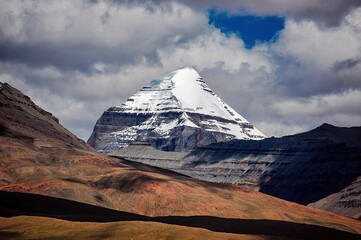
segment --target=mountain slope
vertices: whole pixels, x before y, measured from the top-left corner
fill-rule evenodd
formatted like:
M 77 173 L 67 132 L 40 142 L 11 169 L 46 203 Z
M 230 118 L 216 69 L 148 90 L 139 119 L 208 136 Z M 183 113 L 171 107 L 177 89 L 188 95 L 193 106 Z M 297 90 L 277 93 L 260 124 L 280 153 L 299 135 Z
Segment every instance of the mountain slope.
M 10 86 L 2 84 L 0 90 L 1 101 L 0 110 L 0 116 L 2 129 L 0 137 L 0 190 L 7 191 L 32 193 L 67 199 L 98 206 L 102 208 L 107 208 L 150 216 L 183 216 L 206 215 L 228 218 L 264 219 L 285 221 L 306 224 L 317 225 L 355 233 L 361 233 L 361 226 L 359 222 L 348 218 L 292 203 L 236 186 L 212 183 L 195 180 L 185 176 L 142 164 L 113 159 L 102 155 L 96 152 L 59 125 L 50 114 L 34 105 L 29 98 Z M 10 198 L 3 197 L 1 201 L 12 202 Z
M 179 151 L 186 150 L 216 142 L 234 139 L 261 139 L 265 137 L 262 133 L 223 101 L 210 89 L 196 71 L 192 68 L 185 68 L 167 74 L 151 81 L 149 86 L 145 86 L 141 91 L 135 94 L 120 106 L 109 108 L 98 120 L 90 137 L 88 143 L 99 151 L 107 153 L 113 153 L 117 150 L 135 141 L 147 141 L 160 150 Z
M 1 109 L 0 120 L 0 135 L 3 137 L 7 137 L 16 139 L 25 140 L 35 146 L 42 147 L 49 147 L 54 146 L 66 148 L 73 148 L 81 150 L 90 150 L 91 148 L 83 141 L 79 139 L 60 125 L 58 119 L 48 112 L 35 105 L 28 96 L 26 96 L 16 89 L 6 83 L 0 83 L 0 105 Z
M 360 146 L 361 127 L 343 128 L 337 127 L 327 124 L 323 125 L 309 132 L 278 138 L 269 138 L 257 141 L 233 140 L 229 142 L 217 143 L 194 150 L 187 154 L 161 157 L 164 153 L 151 151 L 146 147 L 132 145 L 119 151 L 115 155 L 131 160 L 169 169 L 200 179 L 213 182 L 231 183 L 257 190 L 267 194 L 291 201 L 306 204 L 314 203 L 332 194 L 337 194 L 311 206 L 315 206 L 357 218 L 361 217 L 360 186 L 360 181 L 353 182 L 361 175 L 361 150 Z
M 313 203 L 308 204 L 308 206 L 314 207 L 325 210 L 330 211 L 343 215 L 348 216 L 361 220 L 361 175 L 356 180 L 351 183 L 341 190 L 332 194 Z

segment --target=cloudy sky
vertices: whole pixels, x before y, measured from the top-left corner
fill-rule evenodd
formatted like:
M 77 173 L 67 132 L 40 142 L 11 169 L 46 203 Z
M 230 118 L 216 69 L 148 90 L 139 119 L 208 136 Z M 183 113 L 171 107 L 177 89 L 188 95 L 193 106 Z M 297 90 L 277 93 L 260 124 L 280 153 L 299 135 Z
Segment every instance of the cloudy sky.
M 231 106 L 268 136 L 279 136 L 309 130 L 325 122 L 341 126 L 361 126 L 361 0 L 228 0 L 130 1 L 80 1 L 20 1 L 0 0 L 0 81 L 9 83 L 31 97 L 33 101 L 59 118 L 63 125 L 85 140 L 89 137 L 96 121 L 107 108 L 120 104 L 154 78 L 167 72 L 187 66 L 195 67 L 213 90 Z

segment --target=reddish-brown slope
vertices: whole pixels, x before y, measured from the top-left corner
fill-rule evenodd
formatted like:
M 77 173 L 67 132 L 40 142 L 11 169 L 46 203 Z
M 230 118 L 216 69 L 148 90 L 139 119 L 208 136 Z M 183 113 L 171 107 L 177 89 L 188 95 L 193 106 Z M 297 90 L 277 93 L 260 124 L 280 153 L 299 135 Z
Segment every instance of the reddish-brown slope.
M 232 233 L 235 234 L 260 235 L 269 240 L 269 237 L 297 239 L 318 239 L 337 240 L 341 239 L 358 240 L 361 235 L 357 234 L 316 225 L 303 224 L 286 221 L 257 219 L 224 218 L 211 216 L 174 216 L 152 217 L 131 213 L 113 210 L 68 200 L 33 194 L 0 191 L 0 216 L 31 216 L 48 217 L 79 222 L 118 222 L 121 227 L 121 222 L 128 221 L 135 221 L 134 225 L 142 226 L 146 222 L 172 224 L 174 227 L 179 226 L 184 226 L 190 228 L 198 228 L 207 229 L 216 232 Z M 7 225 L 6 231 L 12 230 L 19 234 L 19 228 Z M 41 230 L 49 232 L 49 225 Z M 183 239 L 183 235 L 178 235 L 176 239 Z M 0 230 L 0 237 L 4 228 L 3 226 Z M 159 239 L 162 237 L 158 236 L 153 239 Z M 0 219 L 0 223 L 7 224 Z M 33 228 L 37 226 L 33 224 Z M 150 236 L 146 236 L 148 240 Z M 40 236 L 35 237 L 40 239 Z

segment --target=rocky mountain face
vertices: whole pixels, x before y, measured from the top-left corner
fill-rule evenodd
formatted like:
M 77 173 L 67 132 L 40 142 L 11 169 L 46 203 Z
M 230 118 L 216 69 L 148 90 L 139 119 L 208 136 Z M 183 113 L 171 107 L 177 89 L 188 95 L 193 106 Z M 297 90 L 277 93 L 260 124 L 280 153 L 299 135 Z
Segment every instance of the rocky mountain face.
M 88 143 L 100 152 L 111 154 L 135 141 L 148 142 L 157 149 L 169 151 L 180 151 L 187 150 L 217 142 L 228 141 L 234 139 L 263 139 L 265 136 L 245 119 L 223 101 L 209 88 L 205 82 L 193 68 L 185 68 L 170 73 L 153 80 L 139 92 L 135 94 L 124 103 L 119 106 L 109 108 L 98 120 L 90 137 Z
M 316 202 L 308 204 L 309 206 L 325 210 L 334 212 L 342 215 L 349 216 L 355 218 L 361 219 L 361 175 L 354 181 L 348 185 L 340 191 L 332 194 Z
M 233 140 L 228 142 L 216 143 L 196 149 L 174 161 L 172 158 L 152 159 L 148 157 L 149 150 L 135 152 L 130 156 L 131 149 L 120 150 L 117 155 L 137 161 L 173 170 L 200 179 L 213 182 L 231 183 L 257 190 L 287 200 L 307 205 L 316 202 L 313 206 L 322 208 L 357 218 L 361 218 L 361 201 L 360 182 L 356 179 L 361 176 L 361 127 L 343 128 L 337 127 L 327 124 L 323 125 L 309 132 L 278 138 L 269 138 L 257 141 Z M 137 146 L 129 146 L 133 148 Z

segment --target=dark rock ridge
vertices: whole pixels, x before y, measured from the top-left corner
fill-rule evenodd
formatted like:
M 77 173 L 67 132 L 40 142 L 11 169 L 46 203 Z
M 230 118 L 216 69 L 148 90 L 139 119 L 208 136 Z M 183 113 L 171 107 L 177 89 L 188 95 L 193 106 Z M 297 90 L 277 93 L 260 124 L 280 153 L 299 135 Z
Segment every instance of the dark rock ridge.
M 228 142 L 216 143 L 195 149 L 177 161 L 173 159 L 147 159 L 147 151 L 141 152 L 138 148 L 138 156 L 129 154 L 131 149 L 120 150 L 116 155 L 156 166 L 166 168 L 200 179 L 213 182 L 231 183 L 251 188 L 276 197 L 303 204 L 308 204 L 316 202 L 333 194 L 333 197 L 312 205 L 321 208 L 354 217 L 359 218 L 361 214 L 360 193 L 360 181 L 355 180 L 361 176 L 361 150 L 360 145 L 361 127 L 343 128 L 328 124 L 323 125 L 309 132 L 278 138 L 269 138 L 257 141 L 247 140 L 233 140 Z
M 264 139 L 264 135 L 223 101 L 210 89 L 196 71 L 192 68 L 185 68 L 167 74 L 152 81 L 139 92 L 135 94 L 120 106 L 108 108 L 98 120 L 90 137 L 88 143 L 99 151 L 110 154 L 136 141 L 145 141 L 158 149 L 168 151 L 180 151 L 187 150 L 217 142 L 228 141 L 234 139 Z
M 0 83 L 0 136 L 15 138 L 27 139 L 27 142 L 32 145 L 38 147 L 52 146 L 63 147 L 68 147 L 86 150 L 90 150 L 91 147 L 60 125 L 58 119 L 48 112 L 39 107 L 27 96 L 18 90 L 6 83 Z

